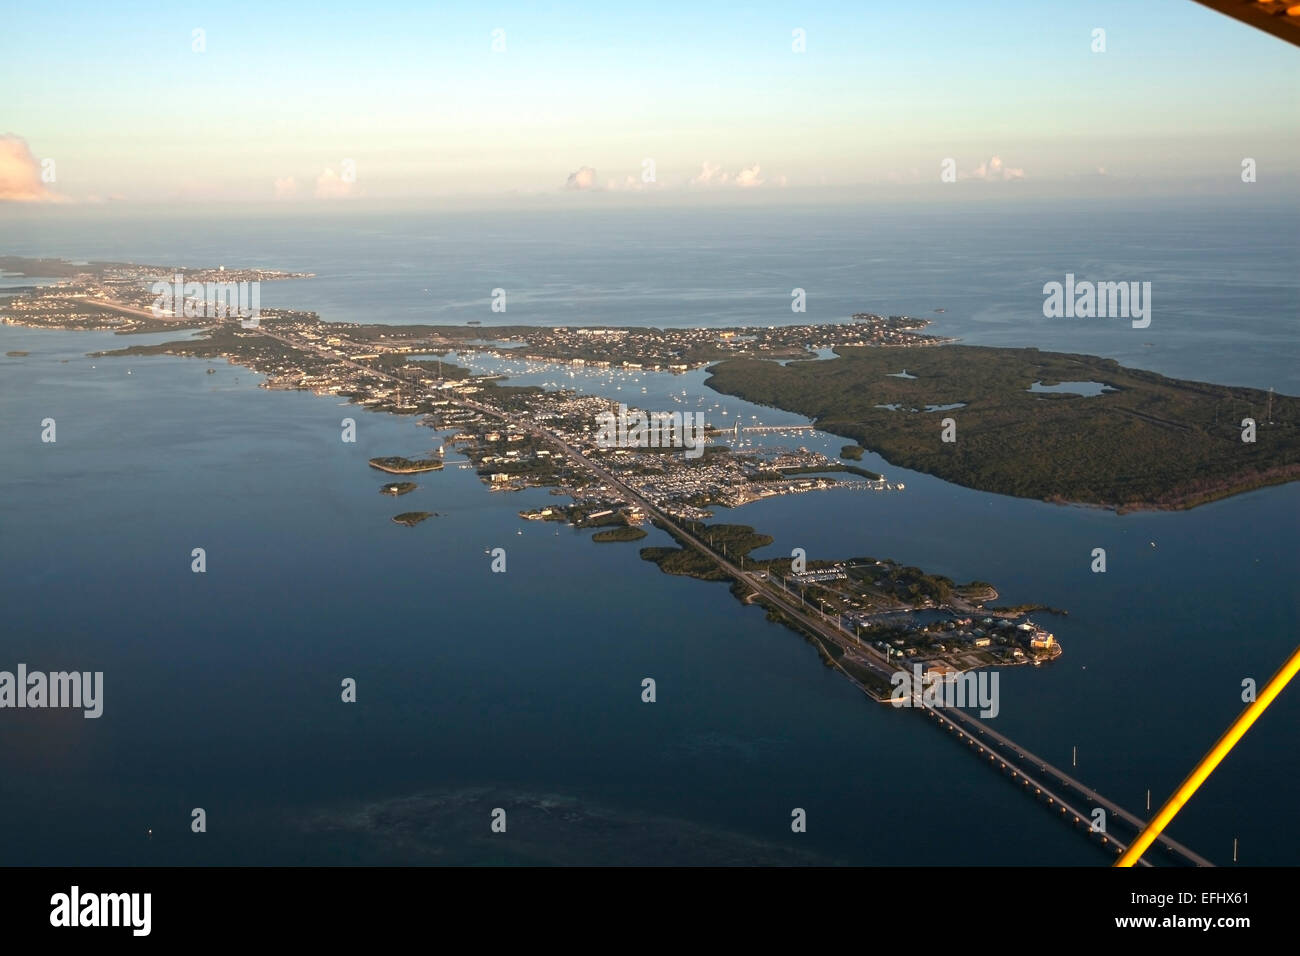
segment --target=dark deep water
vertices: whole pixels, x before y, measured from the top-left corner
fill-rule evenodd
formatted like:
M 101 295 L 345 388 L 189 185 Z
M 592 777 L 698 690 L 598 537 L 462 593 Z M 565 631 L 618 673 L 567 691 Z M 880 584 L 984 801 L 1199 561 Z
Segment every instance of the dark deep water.
M 381 496 L 368 456 L 419 453 L 438 439 L 412 419 L 370 414 L 332 398 L 259 389 L 247 369 L 170 358 L 90 359 L 85 353 L 141 340 L 0 327 L 0 351 L 29 350 L 27 358 L 0 357 L 0 577 L 5 608 L 0 668 L 103 670 L 105 713 L 0 711 L 0 863 L 669 862 L 1030 863 L 1103 865 L 1109 858 L 916 715 L 875 706 L 820 663 L 810 645 L 730 597 L 725 586 L 666 576 L 637 556 L 638 545 L 589 543 L 589 532 L 518 520 L 516 510 L 553 501 L 544 490 L 495 495 L 461 468 L 418 477 L 419 490 L 398 500 Z M 937 316 L 934 330 L 975 344 L 1032 345 L 1106 355 L 1167 374 L 1298 392 L 1294 209 L 1155 208 L 1133 211 L 864 210 L 640 214 L 627 223 L 593 213 L 558 222 L 496 214 L 274 222 L 219 221 L 193 233 L 170 221 L 131 221 L 105 232 L 71 219 L 10 222 L 0 252 L 311 270 L 320 278 L 263 287 L 263 304 L 317 308 L 327 320 L 715 325 L 839 319 L 860 310 Z M 769 553 L 891 557 L 957 578 L 993 581 L 1006 603 L 1039 602 L 1069 609 L 1069 618 L 1045 618 L 1067 650 L 1054 666 L 1004 670 L 998 729 L 1065 768 L 1077 744 L 1080 778 L 1140 814 L 1149 785 L 1158 804 L 1239 711 L 1242 678 L 1264 682 L 1296 643 L 1299 486 L 1269 488 L 1183 513 L 1118 515 L 972 492 L 867 457 L 862 463 L 908 485 L 895 495 L 839 491 L 778 498 L 717 514 L 776 536 Z M 1235 835 L 1245 863 L 1295 863 L 1300 846 L 1297 688 L 1279 699 L 1180 816 L 1171 833 L 1216 862 L 1228 864 Z M 1069 273 L 1154 282 L 1152 327 L 1043 320 L 1040 285 Z M 514 382 L 553 381 L 663 408 L 669 392 L 703 395 L 703 374 L 628 377 L 517 367 Z M 796 418 L 712 395 L 705 402 L 772 423 Z M 410 530 L 388 520 L 406 509 L 442 514 Z M 502 805 L 511 816 L 507 835 L 489 834 L 489 813 Z M 505 317 L 487 311 L 496 286 L 513 290 Z M 487 547 L 507 548 L 508 573 L 490 574 Z M 790 314 L 789 289 L 808 289 L 809 315 Z M 1089 552 L 1107 548 L 1108 574 L 1089 573 Z M 342 417 L 358 419 L 357 444 L 339 442 Z M 790 833 L 791 808 L 808 810 L 808 833 Z M 342 678 L 357 679 L 358 703 L 339 702 Z M 208 833 L 190 833 L 191 808 L 207 810 Z M 57 419 L 58 443 L 39 442 L 43 418 Z M 658 703 L 640 702 L 644 676 L 657 679 Z M 190 573 L 192 548 L 206 549 L 207 574 Z M 798 442 L 834 451 L 843 441 L 822 435 Z

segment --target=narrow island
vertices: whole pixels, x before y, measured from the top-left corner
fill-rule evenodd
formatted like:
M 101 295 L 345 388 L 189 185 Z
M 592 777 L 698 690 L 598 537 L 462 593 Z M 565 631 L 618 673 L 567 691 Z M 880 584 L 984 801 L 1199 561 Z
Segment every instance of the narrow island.
M 379 470 L 396 474 L 408 474 L 440 470 L 444 468 L 443 460 L 437 458 L 413 459 L 397 456 L 379 457 L 369 459 L 369 465 Z
M 175 267 L 5 258 L 0 262 L 19 274 L 66 276 L 57 286 L 26 289 L 0 303 L 0 323 L 38 328 L 111 329 L 117 334 L 201 330 L 171 341 L 94 353 L 101 356 L 170 355 L 226 359 L 266 374 L 262 387 L 297 389 L 340 395 L 375 411 L 431 414 L 474 395 L 501 409 L 521 413 L 546 405 L 546 390 L 503 387 L 441 358 L 462 351 L 601 368 L 678 373 L 707 366 L 711 389 L 806 416 L 820 429 L 841 436 L 897 465 L 982 491 L 1053 502 L 1099 506 L 1119 511 L 1191 508 L 1239 493 L 1300 479 L 1300 399 L 1271 391 L 1175 379 L 1093 356 L 959 344 L 926 331 L 932 319 L 862 312 L 848 322 L 766 327 L 690 328 L 499 326 L 487 343 L 478 327 L 323 322 L 315 312 L 263 309 L 259 328 L 243 328 L 238 321 L 154 316 L 148 282 L 171 275 Z M 525 469 L 504 460 L 490 472 L 496 490 L 511 491 L 545 479 L 534 457 Z M 193 273 L 193 279 L 285 280 L 298 274 L 251 269 L 221 272 L 209 269 Z M 438 469 L 441 463 L 393 459 L 396 474 Z M 952 441 L 940 439 L 948 419 Z
M 426 415 L 425 424 L 450 433 L 486 487 L 498 492 L 547 487 L 573 503 L 520 511 L 520 518 L 602 528 L 595 541 L 640 540 L 646 519 L 669 531 L 683 547 L 642 549 L 665 572 L 732 581 L 738 596 L 808 635 L 811 626 L 778 606 L 791 592 L 822 614 L 839 613 L 846 635 L 812 637 L 831 659 L 852 658 L 859 641 L 871 641 L 885 662 L 937 661 L 956 669 L 1051 660 L 1061 652 L 1053 637 L 1024 618 L 1030 612 L 1059 613 L 1035 604 L 990 608 L 998 592 L 980 581 L 964 585 L 886 560 L 809 561 L 796 570 L 789 559 L 746 560 L 770 539 L 744 526 L 702 525 L 714 508 L 730 508 L 773 495 L 905 490 L 859 464 L 868 450 L 897 464 L 982 491 L 1118 509 L 1188 508 L 1244 491 L 1300 478 L 1300 399 L 1266 391 L 1173 379 L 1092 356 L 962 345 L 924 332 L 931 320 L 860 312 L 848 323 L 713 329 L 494 327 L 491 344 L 473 327 L 325 323 L 313 312 L 265 309 L 257 329 L 232 321 L 161 318 L 150 314 L 146 280 L 171 269 L 115 263 L 25 263 L 41 275 L 55 268 L 71 278 L 59 287 L 27 290 L 0 305 L 0 322 L 39 328 L 110 329 L 121 335 L 199 328 L 172 341 L 95 353 L 104 356 L 167 354 L 231 361 L 267 375 L 262 387 L 337 395 L 374 411 Z M 710 442 L 695 459 L 661 448 L 603 448 L 592 437 L 607 400 L 564 390 L 509 386 L 444 360 L 465 350 L 591 367 L 676 373 L 707 366 L 713 390 L 803 415 L 814 427 L 848 439 L 837 460 L 801 447 L 728 448 L 723 430 L 705 428 Z M 371 467 L 397 475 L 441 470 L 442 458 L 370 458 Z M 722 559 L 745 563 L 740 574 L 685 542 L 666 520 L 708 535 Z M 435 515 L 409 511 L 392 519 L 409 527 Z M 414 483 L 394 482 L 380 490 L 400 496 Z M 290 274 L 245 270 L 248 278 L 287 278 Z M 941 439 L 950 425 L 956 440 Z
M 413 482 L 395 482 L 383 485 L 380 489 L 381 493 L 393 496 L 398 496 L 406 494 L 416 489 L 419 486 Z
M 478 328 L 322 322 L 312 311 L 264 310 L 256 329 L 231 321 L 156 316 L 149 308 L 148 281 L 172 274 L 172 267 L 20 260 L 25 275 L 67 275 L 69 281 L 0 298 L 0 324 L 40 328 L 107 329 L 125 336 L 167 329 L 185 333 L 170 341 L 93 353 L 97 356 L 170 355 L 227 360 L 266 375 L 259 386 L 343 397 L 371 411 L 424 415 L 424 425 L 447 433 L 486 487 L 497 492 L 546 487 L 572 503 L 519 511 L 520 518 L 603 529 L 592 540 L 637 540 L 648 520 L 678 546 L 641 548 L 640 555 L 667 573 L 730 583 L 731 594 L 805 637 L 823 658 L 877 701 L 891 701 L 892 676 L 920 668 L 927 682 L 986 667 L 1044 664 L 1063 653 L 1055 636 L 1026 617 L 1030 613 L 1066 613 L 1037 603 L 991 608 L 997 589 L 977 579 L 966 584 L 888 559 L 752 558 L 774 540 L 743 524 L 704 524 L 714 508 L 731 508 L 774 495 L 904 491 L 903 484 L 803 447 L 708 444 L 699 456 L 686 457 L 676 448 L 602 444 L 596 420 L 611 407 L 609 398 L 562 389 L 510 386 L 442 360 L 463 350 L 603 369 L 677 373 L 708 366 L 713 390 L 804 415 L 807 424 L 753 427 L 760 432 L 821 430 L 850 439 L 839 458 L 859 462 L 868 449 L 893 463 L 987 492 L 1116 508 L 1190 508 L 1225 496 L 1300 478 L 1300 399 L 1265 391 L 1173 379 L 1091 356 L 955 345 L 953 340 L 922 333 L 930 320 L 859 312 L 847 323 L 760 328 L 494 327 L 488 344 Z M 442 459 L 370 458 L 371 467 L 399 474 L 440 470 Z M 391 519 L 409 528 L 437 514 L 412 511 Z M 241 269 L 233 277 L 271 280 L 293 275 Z M 232 279 L 232 273 L 208 270 L 194 276 Z M 722 439 L 727 432 L 705 427 L 707 438 Z

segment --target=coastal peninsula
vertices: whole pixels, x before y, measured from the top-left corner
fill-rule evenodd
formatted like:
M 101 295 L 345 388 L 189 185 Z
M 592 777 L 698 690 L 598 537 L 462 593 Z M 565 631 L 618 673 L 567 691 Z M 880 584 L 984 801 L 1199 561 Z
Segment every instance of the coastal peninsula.
M 1063 503 L 1096 505 L 1117 510 L 1188 508 L 1256 488 L 1300 479 L 1300 399 L 1259 390 L 1179 380 L 1091 356 L 1014 349 L 947 345 L 909 351 L 905 377 L 895 354 L 868 348 L 841 348 L 836 358 L 814 363 L 779 364 L 738 358 L 711 367 L 707 385 L 722 393 L 810 416 L 822 430 L 850 438 L 894 464 L 978 490 Z M 943 441 L 944 420 L 951 420 L 953 441 Z

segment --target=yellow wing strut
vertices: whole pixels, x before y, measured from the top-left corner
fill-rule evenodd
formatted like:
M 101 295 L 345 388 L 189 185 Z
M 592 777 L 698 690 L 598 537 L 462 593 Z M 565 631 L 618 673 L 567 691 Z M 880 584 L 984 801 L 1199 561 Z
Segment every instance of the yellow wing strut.
M 1300 647 L 1297 647 L 1288 660 L 1271 679 L 1257 698 L 1247 706 L 1162 807 L 1114 865 L 1118 867 L 1131 867 L 1140 859 L 1142 854 L 1160 834 L 1173 818 L 1292 678 L 1300 669 Z

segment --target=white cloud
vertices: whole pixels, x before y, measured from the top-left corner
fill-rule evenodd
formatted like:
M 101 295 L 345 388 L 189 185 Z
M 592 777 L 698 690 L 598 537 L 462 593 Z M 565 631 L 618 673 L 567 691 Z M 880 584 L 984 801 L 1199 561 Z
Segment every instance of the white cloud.
M 700 172 L 689 181 L 690 185 L 703 186 L 725 185 L 731 176 L 720 168 L 721 167 L 706 160 L 701 165 Z
M 760 175 L 761 167 L 757 163 L 734 172 L 728 171 L 721 166 L 706 160 L 701 165 L 699 172 L 688 181 L 689 186 L 702 187 L 718 187 L 731 186 L 746 189 L 759 187 L 768 181 Z M 779 177 L 775 181 L 782 185 L 785 185 L 785 177 Z
M 41 165 L 34 156 L 24 139 L 15 134 L 0 134 L 0 201 L 29 202 L 59 202 L 65 199 L 50 190 L 41 179 Z
M 995 155 L 986 161 L 982 161 L 973 171 L 961 175 L 958 177 L 985 181 L 1007 181 L 1025 178 L 1025 169 L 1006 166 L 999 156 Z
M 274 180 L 274 198 L 278 200 L 296 198 L 298 191 L 298 185 L 295 176 L 279 177 Z
M 742 169 L 735 175 L 735 185 L 742 188 L 754 188 L 762 185 L 766 181 L 758 177 L 760 173 L 760 167 L 757 163 L 752 166 Z
M 570 190 L 589 190 L 595 188 L 597 172 L 593 167 L 583 166 L 568 176 L 564 188 Z
M 355 191 L 355 182 L 347 182 L 331 168 L 327 167 L 317 178 L 315 186 L 315 197 L 319 199 L 329 199 L 346 198 L 353 195 Z

